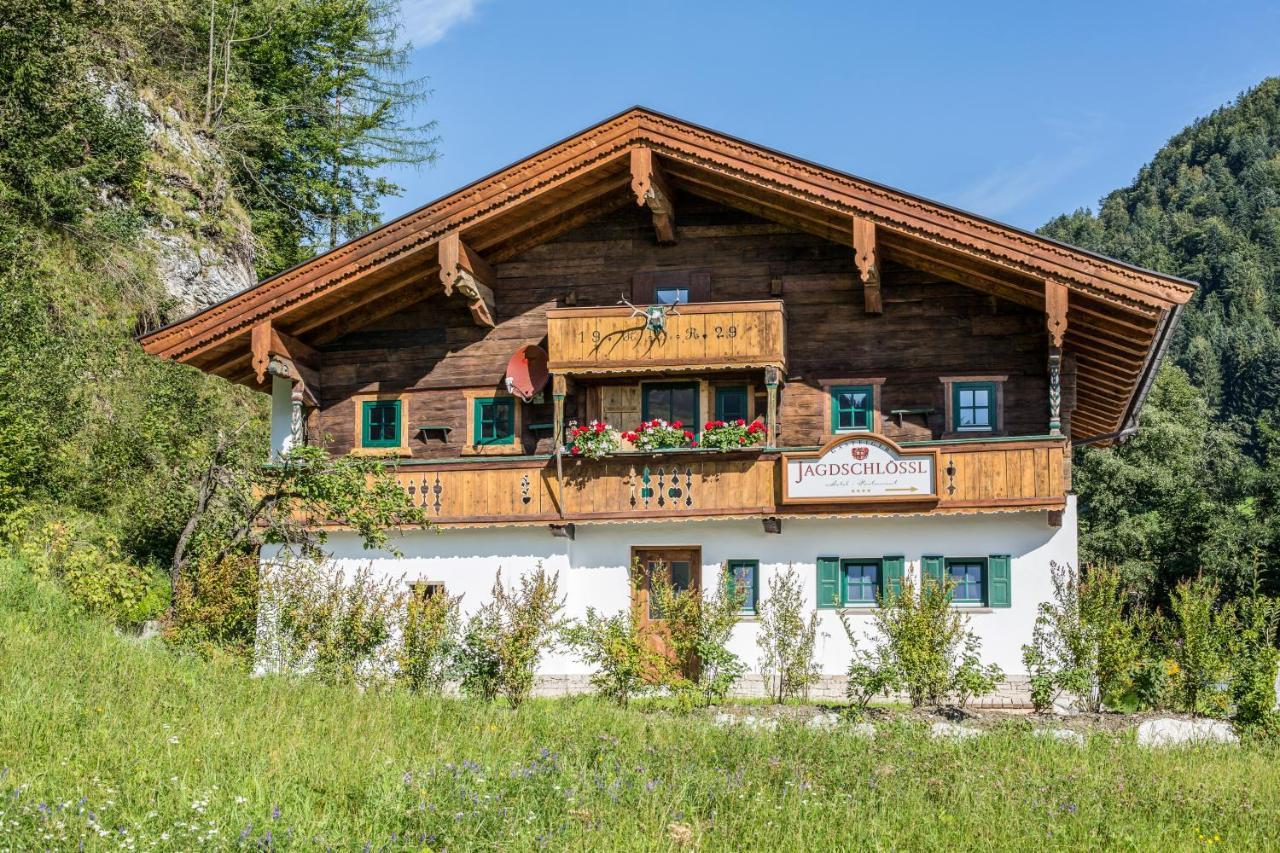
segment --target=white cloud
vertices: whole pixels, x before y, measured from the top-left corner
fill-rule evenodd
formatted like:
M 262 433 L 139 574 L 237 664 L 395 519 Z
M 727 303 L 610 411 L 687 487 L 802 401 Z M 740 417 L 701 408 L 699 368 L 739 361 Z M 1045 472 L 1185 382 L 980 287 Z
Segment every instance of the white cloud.
M 401 15 L 404 27 L 403 34 L 405 39 L 412 42 L 415 48 L 425 47 L 440 41 L 452 27 L 469 19 L 481 0 L 401 0 Z
M 998 168 L 951 195 L 952 202 L 958 207 L 986 216 L 998 217 L 1008 214 L 1064 181 L 1093 160 L 1093 151 L 1088 147 L 1076 147 L 1055 158 L 1038 155 L 1023 163 Z

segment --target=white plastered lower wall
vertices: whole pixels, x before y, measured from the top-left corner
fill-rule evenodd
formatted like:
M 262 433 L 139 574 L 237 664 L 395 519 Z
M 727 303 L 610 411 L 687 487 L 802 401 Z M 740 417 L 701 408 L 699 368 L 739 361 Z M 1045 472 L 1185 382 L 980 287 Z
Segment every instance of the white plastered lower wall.
M 349 574 L 368 564 L 380 578 L 444 582 L 450 594 L 463 594 L 462 609 L 469 614 L 487 599 L 498 569 L 507 583 L 540 565 L 557 574 L 569 618 L 581 617 L 589 606 L 607 614 L 630 607 L 628 565 L 632 546 L 700 546 L 705 587 L 718 580 L 725 560 L 741 558 L 760 560 L 760 595 L 766 597 L 770 576 L 794 566 L 810 603 L 816 600 L 816 559 L 820 554 L 853 557 L 906 556 L 907 573 L 918 580 L 922 555 L 965 556 L 1012 555 L 1011 608 L 973 608 L 968 620 L 981 641 L 984 660 L 998 664 L 1011 679 L 1014 694 L 1024 681 L 1021 648 L 1030 638 L 1039 603 L 1051 597 L 1050 562 L 1077 566 L 1077 527 L 1075 497 L 1069 497 L 1060 527 L 1049 526 L 1045 511 L 971 515 L 784 519 L 782 534 L 766 534 L 759 520 L 577 524 L 575 540 L 553 537 L 546 527 L 455 528 L 405 533 L 394 541 L 402 556 L 365 550 L 356 536 L 340 532 L 330 537 L 328 547 L 336 564 Z M 817 654 L 825 677 L 816 695 L 843 695 L 842 678 L 849 661 L 849 645 L 835 610 L 820 610 Z M 582 687 L 590 669 L 570 653 L 558 651 L 542 659 L 538 670 L 545 692 Z M 745 618 L 735 629 L 730 646 L 755 674 L 759 671 L 755 619 Z M 858 636 L 872 629 L 872 615 L 852 613 L 848 618 Z M 760 679 L 748 677 L 741 686 L 743 692 L 757 692 Z M 262 560 L 269 563 L 278 552 L 264 548 Z

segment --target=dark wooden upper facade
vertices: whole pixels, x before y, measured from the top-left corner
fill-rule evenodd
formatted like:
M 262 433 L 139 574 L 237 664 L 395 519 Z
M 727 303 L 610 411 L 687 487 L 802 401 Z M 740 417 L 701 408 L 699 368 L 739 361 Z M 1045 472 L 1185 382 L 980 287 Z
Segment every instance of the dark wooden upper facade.
M 940 447 L 945 468 L 937 503 L 913 511 L 1062 507 L 1069 484 L 1069 440 L 1105 438 L 1130 426 L 1190 283 L 1113 262 L 641 110 L 632 110 L 193 317 L 145 336 L 147 350 L 264 389 L 270 372 L 290 376 L 305 393 L 307 439 L 336 453 L 371 452 L 396 458 L 407 486 L 442 522 L 481 523 L 665 516 L 757 515 L 779 512 L 777 449 L 817 447 L 832 439 L 831 387 L 874 387 L 875 432 L 901 444 Z M 563 422 L 601 417 L 626 430 L 640 419 L 641 390 L 648 382 L 697 382 L 700 422 L 713 416 L 717 386 L 747 388 L 751 416 L 772 412 L 769 448 L 745 456 L 684 453 L 648 461 L 626 453 L 607 463 L 551 459 Z M 516 441 L 498 448 L 473 443 L 476 398 L 501 397 L 508 359 L 528 343 L 546 349 L 564 410 L 558 411 L 553 388 L 518 409 Z M 987 432 L 958 431 L 948 382 L 989 381 L 998 394 L 998 419 Z M 690 295 L 661 342 L 640 328 L 618 299 L 647 304 L 662 283 L 682 285 Z M 372 399 L 399 399 L 404 438 L 394 447 L 362 447 L 361 404 Z M 637 482 L 658 472 L 686 480 L 678 501 L 641 506 Z

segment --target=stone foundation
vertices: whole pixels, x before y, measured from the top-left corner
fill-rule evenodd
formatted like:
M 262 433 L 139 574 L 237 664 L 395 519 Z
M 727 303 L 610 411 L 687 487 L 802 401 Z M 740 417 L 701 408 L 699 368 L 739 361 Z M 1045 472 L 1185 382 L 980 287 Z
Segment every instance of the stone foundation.
M 992 693 L 970 700 L 969 707 L 989 709 L 1031 709 L 1029 678 L 1023 674 L 1006 677 Z M 537 675 L 533 692 L 535 696 L 552 697 L 591 692 L 590 676 L 585 674 L 567 675 Z M 809 692 L 809 699 L 815 701 L 844 701 L 847 682 L 846 676 L 821 676 Z M 760 674 L 750 673 L 736 683 L 731 696 L 741 698 L 762 698 L 767 695 L 765 681 Z M 907 703 L 905 693 L 876 698 L 873 703 L 888 701 Z

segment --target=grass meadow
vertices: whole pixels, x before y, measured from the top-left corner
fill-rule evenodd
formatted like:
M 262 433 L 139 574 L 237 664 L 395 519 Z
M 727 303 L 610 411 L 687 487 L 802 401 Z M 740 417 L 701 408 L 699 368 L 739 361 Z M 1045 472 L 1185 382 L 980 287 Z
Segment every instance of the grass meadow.
M 931 740 L 919 725 L 884 725 L 873 740 L 786 724 L 771 732 L 713 726 L 703 715 L 683 717 L 651 709 L 619 710 L 590 698 L 534 701 L 517 711 L 452 699 L 423 699 L 397 691 L 364 694 L 278 678 L 249 678 L 234 668 L 176 656 L 158 642 L 139 642 L 72 611 L 56 590 L 35 582 L 19 566 L 0 563 L 0 850 L 99 850 L 294 849 L 377 850 L 972 849 L 1259 850 L 1280 848 L 1280 750 L 1265 744 L 1155 751 L 1139 749 L 1129 735 L 1093 734 L 1084 748 L 1030 735 L 1027 722 L 1013 722 L 986 736 L 961 743 Z

